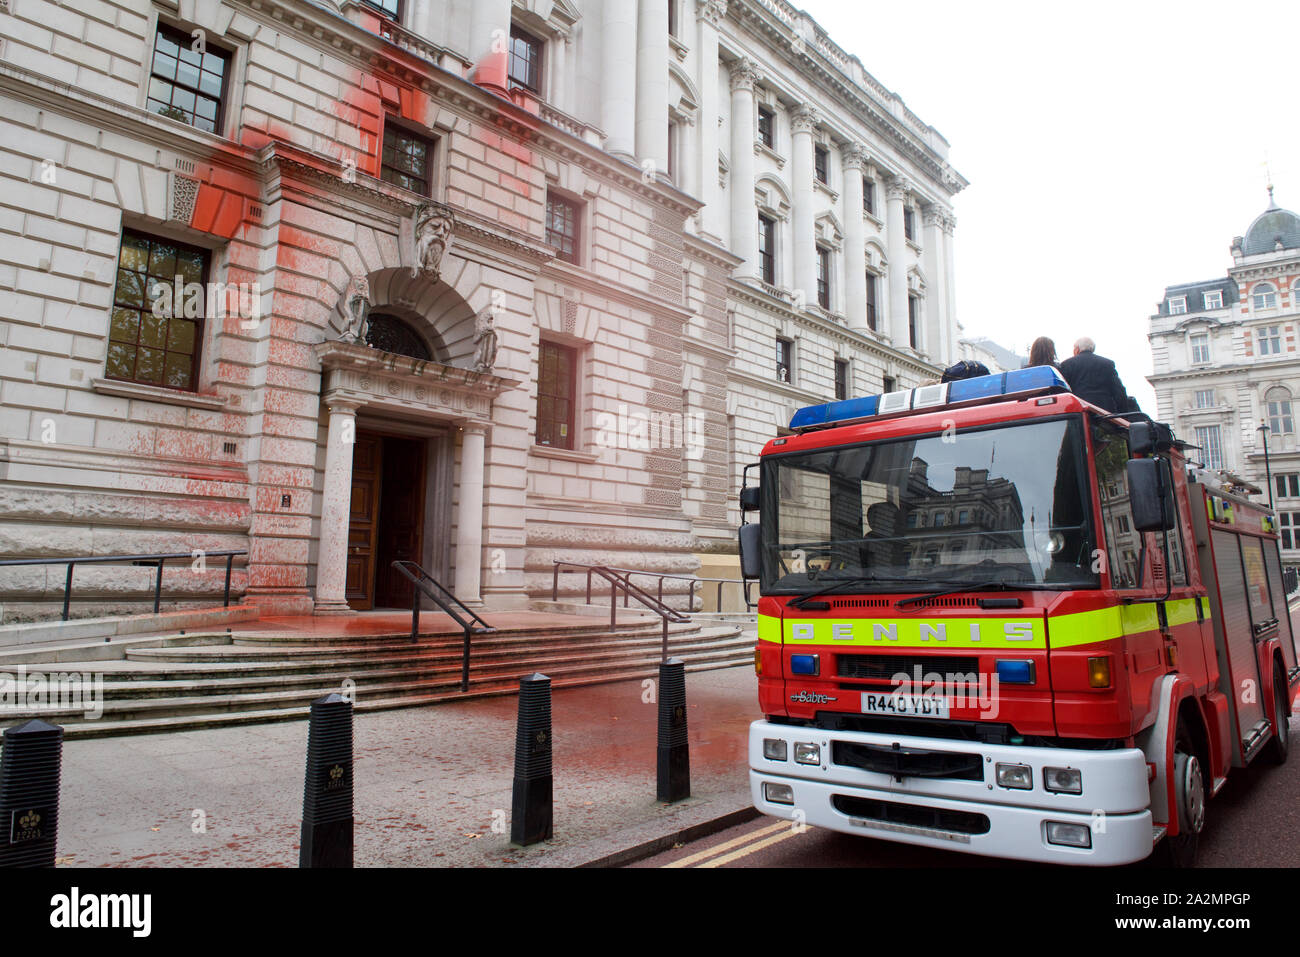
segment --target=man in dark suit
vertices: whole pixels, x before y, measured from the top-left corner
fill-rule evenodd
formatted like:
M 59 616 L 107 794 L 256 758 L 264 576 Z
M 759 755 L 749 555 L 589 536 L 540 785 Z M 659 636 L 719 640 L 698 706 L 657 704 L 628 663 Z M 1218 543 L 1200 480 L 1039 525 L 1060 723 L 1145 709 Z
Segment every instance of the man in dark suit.
M 1137 403 L 1128 394 L 1118 375 L 1114 361 L 1096 355 L 1094 340 L 1084 336 L 1075 343 L 1072 357 L 1061 363 L 1059 369 L 1073 393 L 1082 399 L 1110 412 L 1120 413 L 1138 411 Z

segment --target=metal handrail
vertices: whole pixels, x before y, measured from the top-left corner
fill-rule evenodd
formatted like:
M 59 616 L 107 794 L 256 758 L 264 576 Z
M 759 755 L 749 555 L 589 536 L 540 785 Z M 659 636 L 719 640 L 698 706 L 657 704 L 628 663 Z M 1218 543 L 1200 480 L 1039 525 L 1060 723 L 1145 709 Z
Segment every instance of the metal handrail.
M 468 692 L 471 635 L 492 633 L 496 630 L 419 565 L 411 561 L 398 560 L 390 564 L 413 584 L 412 619 L 411 641 L 418 641 L 420 598 L 422 593 L 431 599 L 463 629 L 463 643 L 461 691 Z M 472 621 L 462 618 L 450 604 L 427 585 L 434 585 L 448 599 L 462 610 Z M 412 574 L 405 565 L 419 573 L 419 577 Z M 479 627 L 474 627 L 475 622 Z
M 610 625 L 613 629 L 617 623 L 616 619 L 618 591 L 622 589 L 625 609 L 633 598 L 660 617 L 662 622 L 662 658 L 667 661 L 669 623 L 685 623 L 691 621 L 690 617 L 665 604 L 663 600 L 663 580 L 669 578 L 691 581 L 690 601 L 693 608 L 694 587 L 697 582 L 714 580 L 666 573 L 662 574 L 607 566 L 556 560 L 553 564 L 553 578 L 552 601 L 558 601 L 558 582 L 561 566 L 585 571 L 587 580 L 586 603 L 591 605 L 591 586 L 593 575 L 610 582 Z M 659 578 L 658 597 L 654 596 L 629 580 L 633 574 Z M 719 590 L 719 605 L 721 593 L 721 584 Z M 730 580 L 717 579 L 723 583 Z
M 0 560 L 0 567 L 51 564 L 67 564 L 62 614 L 62 621 L 69 621 L 71 587 L 74 567 L 78 564 L 125 562 L 155 562 L 157 566 L 154 593 L 154 614 L 159 613 L 160 607 L 163 563 L 167 560 L 182 558 L 190 560 L 200 556 L 225 556 L 227 560 L 224 591 L 224 607 L 229 607 L 233 556 L 248 554 L 247 550 L 196 550 L 191 552 L 165 553 L 151 553 L 134 555 L 84 556 L 43 559 L 10 559 Z
M 703 583 L 717 583 L 716 598 L 715 602 L 718 612 L 722 611 L 722 595 L 723 585 L 734 584 L 741 586 L 743 599 L 748 611 L 753 611 L 757 605 L 750 597 L 750 587 L 753 580 L 700 577 L 670 573 L 661 573 L 607 566 L 591 566 L 581 563 L 555 560 L 553 564 L 553 578 L 552 601 L 558 600 L 558 579 L 562 565 L 578 568 L 604 567 L 626 576 L 637 575 L 658 579 L 657 594 L 659 601 L 663 601 L 663 583 L 665 579 L 680 580 L 689 582 L 688 597 L 688 608 L 693 612 L 696 586 Z M 587 603 L 591 604 L 590 591 L 591 575 L 587 575 Z

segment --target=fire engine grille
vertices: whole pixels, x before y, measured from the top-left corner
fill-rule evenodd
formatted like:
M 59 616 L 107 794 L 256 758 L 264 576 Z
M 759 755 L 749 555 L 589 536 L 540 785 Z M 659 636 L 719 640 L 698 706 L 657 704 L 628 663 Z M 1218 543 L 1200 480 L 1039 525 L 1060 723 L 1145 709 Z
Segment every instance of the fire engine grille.
M 918 777 L 938 779 L 984 780 L 983 762 L 979 754 L 904 748 L 892 748 L 836 740 L 832 745 L 832 762 L 837 765 L 906 777 Z
M 834 795 L 832 803 L 837 810 L 852 817 L 912 827 L 928 828 L 971 835 L 986 834 L 990 829 L 990 822 L 986 814 L 896 803 L 844 795 Z
M 927 674 L 938 673 L 946 683 L 957 680 L 952 676 L 978 674 L 979 659 L 973 656 L 907 655 L 838 655 L 837 660 L 837 677 L 891 681 L 899 673 L 907 675 L 909 680 L 915 680 L 915 674 L 918 667 L 923 680 Z

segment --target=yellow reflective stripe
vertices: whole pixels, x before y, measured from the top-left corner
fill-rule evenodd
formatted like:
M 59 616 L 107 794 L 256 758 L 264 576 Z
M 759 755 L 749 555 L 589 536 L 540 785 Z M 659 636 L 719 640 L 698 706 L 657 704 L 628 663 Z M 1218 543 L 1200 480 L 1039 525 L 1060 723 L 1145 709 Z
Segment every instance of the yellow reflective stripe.
M 1125 628 L 1120 606 L 1113 606 L 1065 615 L 1049 617 L 1049 630 L 1052 648 L 1056 649 L 1111 640 L 1125 635 Z
M 1042 618 L 1038 616 L 1021 619 L 987 618 L 948 618 L 935 620 L 862 618 L 848 621 L 818 620 L 786 621 L 783 633 L 788 644 L 845 646 L 1019 649 L 1046 649 L 1046 635 Z
M 862 618 L 843 620 L 821 619 L 780 621 L 777 617 L 759 615 L 758 620 L 758 640 L 794 644 L 893 647 L 927 647 L 1013 649 L 1046 649 L 1047 643 L 1041 618 L 1012 619 L 1006 618 L 886 619 Z M 1048 622 L 1052 648 L 1057 649 L 1102 642 L 1159 630 L 1156 603 L 1143 602 L 1049 617 Z M 1170 627 L 1197 622 L 1196 598 L 1171 601 L 1165 604 Z
M 1177 626 L 1197 622 L 1196 603 L 1196 598 L 1172 601 L 1166 603 L 1167 619 L 1170 626 Z

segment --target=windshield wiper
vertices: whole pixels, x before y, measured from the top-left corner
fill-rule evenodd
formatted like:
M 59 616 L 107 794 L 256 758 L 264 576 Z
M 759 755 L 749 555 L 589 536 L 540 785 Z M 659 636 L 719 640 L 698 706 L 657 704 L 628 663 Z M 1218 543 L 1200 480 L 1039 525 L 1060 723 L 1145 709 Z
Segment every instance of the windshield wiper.
M 913 603 L 917 603 L 955 594 L 971 591 L 996 590 L 1008 590 L 1033 584 L 1024 582 L 1010 583 L 999 580 L 997 581 L 964 583 L 957 587 L 943 591 L 926 593 L 897 601 L 895 607 L 900 608 Z M 935 584 L 957 584 L 949 579 L 947 582 L 931 582 Z
M 804 603 L 846 587 L 877 582 L 905 582 L 913 579 L 902 577 L 866 576 L 860 576 L 841 580 L 819 591 L 796 597 L 787 604 L 792 607 L 801 607 Z

